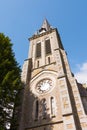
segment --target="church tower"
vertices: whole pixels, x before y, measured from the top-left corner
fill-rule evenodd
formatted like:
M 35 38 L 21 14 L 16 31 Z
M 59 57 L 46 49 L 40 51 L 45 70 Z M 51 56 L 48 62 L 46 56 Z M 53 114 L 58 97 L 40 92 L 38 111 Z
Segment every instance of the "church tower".
M 61 41 L 60 36 L 56 28 L 51 27 L 47 20 L 45 19 L 41 27 L 38 32 L 31 37 L 29 38 L 30 44 L 28 58 L 24 63 L 22 73 L 22 82 L 25 84 L 24 91 L 22 109 L 21 113 L 21 117 L 18 130 L 87 130 L 87 92 L 85 87 L 81 84 L 77 82 L 72 72 L 71 72 L 67 57 L 66 51 L 65 51 Z

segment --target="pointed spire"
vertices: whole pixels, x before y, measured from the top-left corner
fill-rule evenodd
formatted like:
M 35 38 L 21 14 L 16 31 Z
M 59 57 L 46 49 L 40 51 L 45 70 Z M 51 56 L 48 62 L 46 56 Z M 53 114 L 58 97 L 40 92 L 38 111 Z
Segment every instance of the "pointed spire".
M 46 18 L 45 18 L 41 27 L 39 31 L 40 32 L 48 31 L 52 28 L 51 27 L 49 23 Z
M 43 23 L 41 28 L 45 28 L 47 31 L 50 30 L 50 25 L 48 21 L 46 20 L 48 19 L 44 19 Z

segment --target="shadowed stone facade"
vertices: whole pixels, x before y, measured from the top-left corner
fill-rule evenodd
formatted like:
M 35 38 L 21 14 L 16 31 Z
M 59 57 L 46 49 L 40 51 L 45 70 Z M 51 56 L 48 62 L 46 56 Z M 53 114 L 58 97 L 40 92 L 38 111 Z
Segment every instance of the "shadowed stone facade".
M 87 130 L 87 89 L 86 91 L 87 86 L 79 83 L 76 80 L 70 69 L 69 63 L 68 62 L 67 55 L 64 49 L 58 32 L 56 28 L 52 28 L 46 19 L 45 19 L 42 26 L 40 30 L 30 38 L 29 39 L 30 43 L 28 59 L 26 60 L 25 60 L 22 71 L 22 81 L 25 85 L 23 99 L 21 115 L 20 119 L 19 124 L 18 130 Z

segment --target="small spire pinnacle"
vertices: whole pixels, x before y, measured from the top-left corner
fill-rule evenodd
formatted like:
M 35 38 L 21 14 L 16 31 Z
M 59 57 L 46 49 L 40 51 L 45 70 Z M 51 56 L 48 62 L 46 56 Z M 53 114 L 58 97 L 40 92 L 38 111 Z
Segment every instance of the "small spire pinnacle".
M 44 28 L 48 31 L 50 29 L 50 25 L 48 21 L 47 20 L 46 18 L 43 22 L 42 27 L 40 28 Z
M 45 18 L 41 27 L 39 31 L 41 33 L 47 31 L 48 31 L 52 28 L 51 27 L 49 23 L 46 18 Z

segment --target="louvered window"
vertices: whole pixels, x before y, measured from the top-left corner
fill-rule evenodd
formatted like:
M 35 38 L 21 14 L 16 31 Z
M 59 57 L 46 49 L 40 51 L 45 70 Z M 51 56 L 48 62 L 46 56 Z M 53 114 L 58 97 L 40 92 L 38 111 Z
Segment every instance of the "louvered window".
M 49 39 L 45 41 L 45 50 L 46 54 L 50 54 L 51 52 L 51 50 L 50 39 Z
M 37 43 L 36 48 L 36 58 L 40 58 L 41 56 L 41 43 Z

